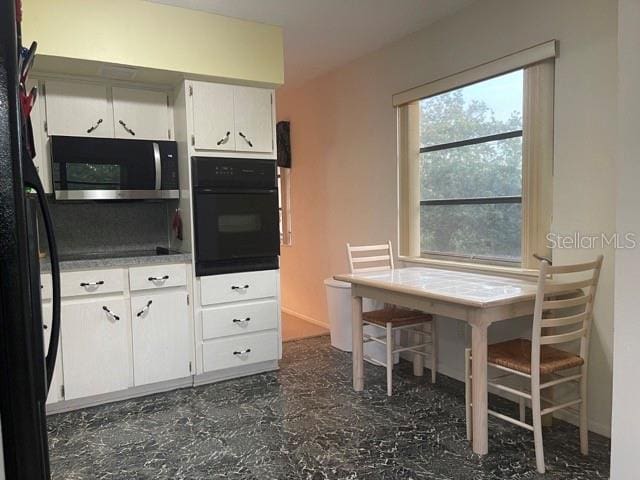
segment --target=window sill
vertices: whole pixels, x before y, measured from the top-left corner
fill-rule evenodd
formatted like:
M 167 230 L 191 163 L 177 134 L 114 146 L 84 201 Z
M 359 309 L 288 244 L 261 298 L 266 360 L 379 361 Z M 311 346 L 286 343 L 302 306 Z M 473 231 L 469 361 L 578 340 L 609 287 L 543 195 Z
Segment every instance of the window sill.
M 405 263 L 427 265 L 435 268 L 448 269 L 460 271 L 482 272 L 492 274 L 499 274 L 517 277 L 521 277 L 530 279 L 538 277 L 538 270 L 525 268 L 483 264 L 479 264 L 467 262 L 431 259 L 419 257 L 413 257 L 399 256 L 399 260 Z

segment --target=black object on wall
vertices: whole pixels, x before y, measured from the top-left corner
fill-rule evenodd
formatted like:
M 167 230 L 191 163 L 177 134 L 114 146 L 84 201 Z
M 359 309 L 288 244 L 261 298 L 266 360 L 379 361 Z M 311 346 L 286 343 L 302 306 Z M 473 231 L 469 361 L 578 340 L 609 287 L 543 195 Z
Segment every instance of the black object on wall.
M 279 121 L 276 126 L 277 154 L 277 162 L 279 167 L 291 168 L 292 157 L 291 156 L 290 131 L 290 121 Z

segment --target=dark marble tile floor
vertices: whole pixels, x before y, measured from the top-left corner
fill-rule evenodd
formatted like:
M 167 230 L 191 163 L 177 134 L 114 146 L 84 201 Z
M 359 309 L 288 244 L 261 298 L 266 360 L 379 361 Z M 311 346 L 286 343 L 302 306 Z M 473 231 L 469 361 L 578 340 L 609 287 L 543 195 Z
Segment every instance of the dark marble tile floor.
M 532 433 L 490 418 L 490 454 L 481 459 L 473 454 L 465 437 L 463 384 L 440 375 L 436 387 L 429 384 L 427 375 L 419 378 L 411 376 L 411 365 L 405 361 L 396 369 L 394 397 L 386 398 L 383 368 L 366 365 L 366 392 L 357 395 L 351 388 L 351 368 L 350 355 L 331 348 L 327 336 L 286 343 L 280 371 L 194 388 L 175 391 L 49 417 L 50 448 L 53 476 L 55 480 L 106 479 L 112 480 L 181 479 L 491 479 L 569 479 L 573 480 L 609 478 L 609 440 L 594 434 L 590 436 L 590 456 L 580 456 L 577 428 L 558 420 L 545 434 L 547 475 L 536 474 Z M 514 404 L 492 397 L 493 407 L 515 412 Z

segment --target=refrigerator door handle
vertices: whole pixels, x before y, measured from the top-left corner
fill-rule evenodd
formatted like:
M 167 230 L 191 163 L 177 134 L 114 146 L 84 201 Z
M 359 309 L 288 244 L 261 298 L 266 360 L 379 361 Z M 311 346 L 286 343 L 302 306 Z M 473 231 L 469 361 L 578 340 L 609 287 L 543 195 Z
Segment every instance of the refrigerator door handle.
M 52 313 L 51 332 L 49 346 L 46 355 L 47 389 L 50 387 L 56 362 L 60 335 L 60 312 L 61 306 L 60 283 L 60 273 L 58 253 L 54 235 L 53 224 L 45 195 L 44 189 L 34 164 L 29 155 L 25 152 L 23 155 L 23 175 L 25 187 L 32 188 L 36 193 L 42 216 L 48 242 L 51 265 L 52 281 Z

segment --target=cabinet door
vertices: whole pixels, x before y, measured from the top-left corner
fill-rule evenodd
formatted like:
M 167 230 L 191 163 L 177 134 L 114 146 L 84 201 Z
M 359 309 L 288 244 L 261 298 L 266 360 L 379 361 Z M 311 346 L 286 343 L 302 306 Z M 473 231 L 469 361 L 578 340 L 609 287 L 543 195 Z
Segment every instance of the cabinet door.
M 46 107 L 47 131 L 49 135 L 114 137 L 112 108 L 108 100 L 107 85 L 90 84 L 55 81 L 46 81 Z
M 192 82 L 191 86 L 192 90 L 193 125 L 194 145 L 195 149 L 224 150 L 228 151 L 236 149 L 236 138 L 234 128 L 234 86 L 199 82 Z
M 122 390 L 132 386 L 132 370 L 129 304 L 124 298 L 85 301 L 63 302 L 61 315 L 63 368 L 66 400 Z
M 137 386 L 190 376 L 190 364 L 193 339 L 191 332 L 186 292 L 154 292 L 150 294 L 131 297 L 134 373 L 134 382 Z
M 59 402 L 63 400 L 62 392 L 63 378 L 62 355 L 59 343 L 55 368 L 47 399 L 47 404 Z M 51 302 L 47 302 L 42 304 L 42 317 L 44 332 L 44 348 L 45 356 L 48 351 L 51 332 L 52 308 Z
M 113 99 L 113 114 L 115 138 L 157 140 L 167 140 L 169 136 L 169 112 L 166 92 L 147 90 L 113 87 L 112 91 Z
M 249 87 L 235 87 L 234 94 L 234 104 L 236 140 L 236 150 L 240 151 L 263 152 L 273 152 L 272 94 L 272 90 Z

